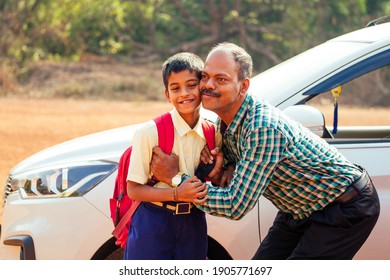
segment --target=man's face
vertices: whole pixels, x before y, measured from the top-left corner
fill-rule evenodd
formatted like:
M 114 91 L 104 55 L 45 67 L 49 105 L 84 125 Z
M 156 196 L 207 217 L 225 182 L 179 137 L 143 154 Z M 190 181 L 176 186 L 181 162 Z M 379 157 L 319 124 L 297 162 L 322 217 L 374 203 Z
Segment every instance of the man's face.
M 238 79 L 238 65 L 234 60 L 231 54 L 220 50 L 216 50 L 209 54 L 206 60 L 199 87 L 202 95 L 202 104 L 204 108 L 215 112 L 226 122 L 227 119 L 229 123 L 238 110 L 242 102 L 243 98 L 242 93 L 240 95 L 241 83 Z

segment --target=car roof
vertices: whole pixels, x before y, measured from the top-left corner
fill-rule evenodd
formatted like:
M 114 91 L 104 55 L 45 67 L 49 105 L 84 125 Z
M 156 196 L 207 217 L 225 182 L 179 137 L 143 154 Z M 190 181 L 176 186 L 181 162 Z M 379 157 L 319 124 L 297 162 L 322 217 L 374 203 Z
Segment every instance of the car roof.
M 371 43 L 383 40 L 384 39 L 389 38 L 390 30 L 390 21 L 389 23 L 385 23 L 372 26 L 366 27 L 362 29 L 351 32 L 340 36 L 333 39 L 329 40 L 329 42 L 339 42 L 343 41 L 348 42 L 358 42 Z

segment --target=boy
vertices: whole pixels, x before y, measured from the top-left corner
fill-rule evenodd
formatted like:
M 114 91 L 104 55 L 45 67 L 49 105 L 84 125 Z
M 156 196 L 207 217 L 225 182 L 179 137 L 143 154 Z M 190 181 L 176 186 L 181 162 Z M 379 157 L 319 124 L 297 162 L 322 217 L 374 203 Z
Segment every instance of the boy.
M 151 120 L 134 134 L 133 147 L 127 180 L 127 192 L 132 199 L 142 201 L 132 219 L 124 257 L 126 259 L 206 259 L 207 251 L 207 231 L 205 214 L 196 207 L 192 207 L 192 203 L 202 204 L 205 200 L 207 188 L 201 181 L 194 176 L 194 171 L 199 162 L 200 154 L 206 142 L 203 132 L 200 117 L 200 109 L 201 99 L 198 86 L 203 65 L 203 61 L 196 55 L 189 53 L 179 53 L 167 59 L 163 65 L 162 72 L 166 98 L 175 108 L 170 112 L 175 130 L 174 137 L 173 154 L 179 155 L 179 166 L 180 172 L 173 178 L 171 186 L 160 182 L 153 187 L 146 185 L 151 176 L 149 165 L 152 157 L 152 148 L 158 145 L 157 127 Z M 179 202 L 189 202 L 186 206 L 189 213 L 180 215 L 171 210 Z M 182 183 L 182 171 L 193 176 Z

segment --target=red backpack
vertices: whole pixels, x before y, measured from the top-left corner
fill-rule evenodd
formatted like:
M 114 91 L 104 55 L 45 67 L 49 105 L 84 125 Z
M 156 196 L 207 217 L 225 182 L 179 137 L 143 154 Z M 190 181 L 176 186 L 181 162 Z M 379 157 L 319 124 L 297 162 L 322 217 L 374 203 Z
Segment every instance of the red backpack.
M 116 238 L 115 244 L 123 248 L 126 246 L 127 238 L 131 221 L 131 217 L 141 202 L 133 200 L 127 195 L 127 178 L 131 152 L 133 147 L 131 145 L 122 155 L 118 164 L 118 171 L 115 183 L 113 195 L 109 200 L 111 216 L 115 227 L 114 231 L 112 233 Z M 174 141 L 174 129 L 171 114 L 167 112 L 154 119 L 157 127 L 158 135 L 158 145 L 166 154 L 171 154 Z M 215 145 L 215 126 L 207 121 L 203 120 L 202 125 L 203 131 L 208 145 L 210 149 L 214 149 Z

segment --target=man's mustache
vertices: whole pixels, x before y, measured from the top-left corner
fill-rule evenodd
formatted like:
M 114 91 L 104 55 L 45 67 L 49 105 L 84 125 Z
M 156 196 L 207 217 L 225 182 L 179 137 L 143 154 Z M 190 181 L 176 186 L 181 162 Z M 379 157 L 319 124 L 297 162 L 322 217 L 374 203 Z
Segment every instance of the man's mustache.
M 206 95 L 214 97 L 219 97 L 223 96 L 218 92 L 215 92 L 211 90 L 207 89 L 203 88 L 205 89 L 201 89 L 200 91 L 201 95 Z

